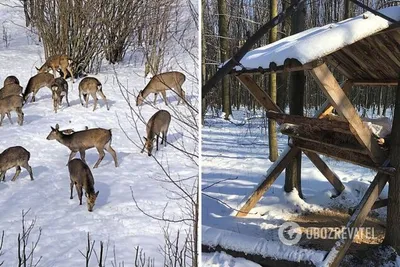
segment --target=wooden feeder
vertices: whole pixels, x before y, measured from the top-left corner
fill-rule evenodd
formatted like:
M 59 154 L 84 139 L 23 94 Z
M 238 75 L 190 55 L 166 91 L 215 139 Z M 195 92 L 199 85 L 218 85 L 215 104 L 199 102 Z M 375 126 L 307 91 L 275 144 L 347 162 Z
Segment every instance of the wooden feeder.
M 390 22 L 371 14 L 367 16 L 362 15 L 337 24 L 318 28 L 311 32 L 307 31 L 293 43 L 293 49 L 307 41 L 311 45 L 324 35 L 315 37 L 321 33 L 337 30 L 340 34 L 337 38 L 346 38 L 351 35 L 351 39 L 340 46 L 325 48 L 330 51 L 324 51 L 310 59 L 300 61 L 302 50 L 298 48 L 290 58 L 285 58 L 282 64 L 271 61 L 262 63 L 265 67 L 247 67 L 246 62 L 251 62 L 250 57 L 242 59 L 240 67 L 237 67 L 231 72 L 241 83 L 267 111 L 266 115 L 270 119 L 276 120 L 279 124 L 290 123 L 282 128 L 282 133 L 286 134 L 291 137 L 291 142 L 278 159 L 269 169 L 265 177 L 253 192 L 246 196 L 239 206 L 236 216 L 245 217 L 271 186 L 282 172 L 300 151 L 304 153 L 340 194 L 344 190 L 344 186 L 337 175 L 333 172 L 319 156 L 320 154 L 372 169 L 378 172 L 347 224 L 347 228 L 361 227 L 371 209 L 387 205 L 387 200 L 376 201 L 390 176 L 395 174 L 396 170 L 388 167 L 388 152 L 379 146 L 372 132 L 366 127 L 346 94 L 355 85 L 370 85 L 389 86 L 398 85 L 398 76 L 400 72 L 400 24 L 390 26 Z M 286 114 L 272 101 L 270 97 L 253 79 L 253 74 L 265 74 L 273 72 L 290 72 L 299 70 L 308 71 L 328 100 L 322 106 L 313 118 Z M 338 266 L 352 242 L 353 238 L 349 234 L 347 239 L 338 240 L 325 259 L 324 264 L 328 266 Z M 259 53 L 274 55 L 280 53 L 282 49 L 282 44 L 286 45 L 297 36 L 291 36 L 266 46 L 264 51 L 255 50 L 248 52 L 252 55 Z M 334 68 L 347 78 L 341 87 L 327 65 Z M 350 30 L 355 23 L 365 24 L 366 29 L 362 32 L 357 32 L 358 37 L 353 38 L 355 33 Z M 325 117 L 335 109 L 339 115 L 341 120 L 331 120 Z

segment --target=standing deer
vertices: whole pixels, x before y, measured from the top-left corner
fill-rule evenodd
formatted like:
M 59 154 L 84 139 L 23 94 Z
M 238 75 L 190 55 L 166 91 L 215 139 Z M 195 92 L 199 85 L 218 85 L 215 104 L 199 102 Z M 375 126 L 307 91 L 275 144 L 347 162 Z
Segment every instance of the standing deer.
M 53 55 L 55 56 L 50 56 L 46 61 L 40 68 L 35 67 L 38 71 L 38 73 L 44 73 L 51 69 L 55 78 L 56 74 L 56 71 L 60 69 L 63 72 L 64 76 L 63 78 L 66 79 L 67 74 L 67 70 L 69 72 L 74 83 L 74 77 L 72 71 L 70 67 L 70 60 L 68 56 L 66 55 Z
M 21 167 L 23 167 L 29 172 L 31 180 L 34 180 L 31 166 L 28 163 L 30 156 L 30 152 L 24 148 L 20 146 L 16 146 L 14 147 L 10 147 L 3 151 L 0 155 L 0 181 L 5 181 L 5 177 L 6 171 L 16 166 L 16 172 L 11 181 L 15 181 L 21 171 Z
M 146 148 L 148 152 L 148 156 L 152 156 L 153 145 L 156 135 L 156 149 L 158 152 L 158 147 L 159 137 L 162 132 L 161 146 L 164 142 L 165 147 L 167 143 L 167 136 L 169 125 L 171 120 L 171 116 L 169 112 L 165 110 L 159 110 L 150 118 L 146 126 L 147 137 L 142 137 L 145 139 L 145 143 L 141 153 L 143 153 L 145 148 Z
M 82 189 L 86 190 L 85 191 L 85 195 L 87 199 L 87 207 L 89 212 L 92 212 L 95 204 L 96 199 L 100 191 L 95 192 L 94 185 L 94 179 L 89 167 L 85 162 L 80 159 L 74 159 L 68 162 L 68 166 L 70 177 L 70 199 L 73 199 L 73 189 L 74 183 L 79 200 L 81 206 L 82 204 L 82 197 L 83 193 Z
M 13 95 L 0 99 L 0 112 L 1 116 L 0 121 L 0 127 L 6 114 L 8 118 L 11 124 L 12 124 L 11 116 L 9 112 L 14 111 L 18 114 L 18 124 L 22 126 L 24 117 L 24 113 L 22 111 L 23 102 L 23 98 L 21 96 L 17 95 Z
M 51 86 L 53 103 L 53 107 L 56 114 L 57 112 L 58 107 L 62 104 L 62 100 L 64 96 L 65 96 L 68 107 L 70 106 L 68 98 L 68 83 L 61 77 L 57 77 L 59 78 L 56 78 Z
M 109 110 L 109 108 L 107 100 L 102 90 L 102 86 L 101 82 L 97 79 L 93 77 L 85 77 L 79 84 L 79 98 L 82 105 L 83 106 L 84 105 L 81 98 L 82 93 L 86 102 L 86 108 L 88 107 L 89 95 L 91 95 L 94 100 L 94 106 L 93 111 L 96 109 L 97 105 L 97 99 L 98 101 L 96 94 L 97 93 L 102 97 L 106 104 L 107 110 Z
M 184 74 L 179 72 L 174 71 L 172 72 L 168 72 L 159 74 L 152 77 L 150 81 L 143 90 L 140 91 L 137 97 L 136 102 L 136 106 L 141 105 L 147 96 L 151 93 L 155 93 L 154 102 L 154 106 L 156 103 L 157 94 L 161 92 L 166 105 L 168 105 L 167 100 L 166 94 L 166 90 L 172 90 L 179 96 L 178 105 L 182 99 L 184 103 L 185 97 L 185 93 L 182 88 L 182 84 L 184 83 L 186 78 Z
M 54 81 L 54 77 L 52 74 L 48 73 L 39 73 L 29 79 L 27 86 L 23 94 L 24 101 L 26 101 L 29 95 L 32 93 L 32 95 L 31 102 L 35 102 L 35 96 L 41 88 L 46 87 L 50 88 Z
M 97 128 L 74 132 L 69 134 L 65 134 L 59 130 L 59 125 L 57 124 L 55 128 L 51 127 L 51 131 L 47 137 L 47 140 L 56 140 L 60 143 L 68 147 L 71 151 L 68 162 L 75 156 L 77 152 L 80 152 L 81 159 L 85 162 L 85 151 L 91 148 L 96 147 L 99 154 L 99 158 L 93 168 L 97 168 L 100 163 L 105 156 L 104 149 L 112 155 L 116 167 L 118 167 L 116 152 L 114 150 L 111 146 L 112 136 L 111 130 L 107 130 L 102 128 Z
M 17 77 L 15 76 L 8 76 L 4 81 L 4 86 L 8 85 L 9 84 L 17 84 L 19 85 L 20 83 Z

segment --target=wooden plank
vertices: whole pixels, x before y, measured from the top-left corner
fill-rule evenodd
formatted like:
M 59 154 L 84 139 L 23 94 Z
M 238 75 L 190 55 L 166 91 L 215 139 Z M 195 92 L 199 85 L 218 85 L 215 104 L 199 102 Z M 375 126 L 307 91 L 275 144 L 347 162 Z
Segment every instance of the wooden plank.
M 261 183 L 257 186 L 255 191 L 245 197 L 238 209 L 239 209 L 236 215 L 238 217 L 245 217 L 249 212 L 256 204 L 259 200 L 276 180 L 280 174 L 292 160 L 296 154 L 300 152 L 300 149 L 287 147 L 281 154 L 276 162 L 269 168 L 267 173 L 265 177 Z
M 354 84 L 353 83 L 351 80 L 346 80 L 342 86 L 342 89 L 347 96 L 350 92 Z M 329 114 L 331 114 L 332 113 L 334 108 L 328 100 L 330 107 L 328 108 L 317 117 L 319 118 L 323 118 Z
M 383 200 L 379 200 L 375 201 L 375 202 L 372 207 L 371 210 L 378 209 L 384 207 L 386 207 L 388 204 L 388 199 L 381 199 Z
M 350 151 L 342 149 L 338 149 L 333 152 L 334 147 L 309 140 L 305 141 L 297 138 L 293 138 L 292 141 L 293 146 L 297 147 L 303 151 L 308 151 L 324 155 L 332 158 L 337 160 L 344 161 L 357 165 L 371 169 L 377 171 L 393 176 L 396 172 L 395 168 L 382 167 L 374 163 L 369 156 L 363 154 Z
M 262 106 L 268 110 L 271 110 L 282 113 L 284 112 L 275 104 L 267 93 L 260 87 L 258 85 L 252 78 L 250 75 L 246 74 L 242 74 L 235 77 L 250 91 L 250 92 L 253 96 Z
M 247 69 L 242 69 L 238 71 L 234 69 L 230 70 L 230 74 L 242 75 L 243 74 L 262 74 L 279 73 L 286 72 L 303 71 L 310 70 L 315 67 L 318 63 L 312 62 L 303 65 L 289 64 L 279 65 L 279 66 L 273 63 L 272 64 L 271 63 L 269 68 L 265 68 Z
M 321 266 L 327 266 L 334 267 L 339 266 L 352 242 L 358 229 L 364 222 L 369 212 L 373 206 L 376 200 L 379 196 L 390 176 L 380 173 L 378 173 L 367 190 L 363 198 L 347 224 L 345 231 L 348 233 L 354 233 L 352 234 L 347 234 L 343 235 L 343 239 L 337 241 L 334 246 L 325 258 Z
M 318 169 L 327 179 L 332 185 L 336 190 L 338 194 L 339 195 L 345 188 L 344 186 L 337 175 L 333 172 L 319 156 L 317 156 L 317 158 L 315 153 L 311 153 L 308 151 L 303 151 L 304 153 L 310 160 Z
M 321 89 L 325 94 L 339 114 L 349 122 L 351 130 L 361 145 L 362 145 L 368 150 L 371 158 L 375 163 L 382 164 L 386 160 L 387 156 L 385 152 L 380 148 L 371 132 L 362 122 L 356 110 L 337 82 L 335 78 L 328 68 L 326 64 L 323 64 L 310 71 L 312 75 Z
M 366 86 L 364 85 L 375 86 L 394 86 L 398 85 L 398 81 L 396 80 L 352 80 L 353 84 L 355 85 L 359 85 Z

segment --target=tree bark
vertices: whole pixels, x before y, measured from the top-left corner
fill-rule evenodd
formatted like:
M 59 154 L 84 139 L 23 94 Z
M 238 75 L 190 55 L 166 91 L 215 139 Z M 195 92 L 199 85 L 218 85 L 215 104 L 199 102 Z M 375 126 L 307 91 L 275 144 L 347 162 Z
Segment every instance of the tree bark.
M 268 120 L 269 154 L 269 160 L 274 163 L 278 157 L 277 142 L 276 121 L 272 120 Z M 269 80 L 269 92 L 271 99 L 275 104 L 277 100 L 277 77 L 276 73 L 271 73 Z M 277 0 L 270 0 L 270 8 L 271 10 L 270 15 L 271 21 L 277 14 Z M 277 25 L 271 29 L 269 38 L 269 42 L 272 43 L 277 40 Z
M 385 236 L 384 243 L 391 246 L 395 249 L 397 253 L 400 253 L 400 231 L 398 231 L 400 218 L 400 72 L 399 74 L 399 83 L 397 87 L 394 115 L 392 126 L 391 138 L 390 159 L 390 163 L 397 171 L 396 175 L 390 177 L 389 182 L 389 188 L 387 214 L 387 219 L 386 232 Z
M 304 90 L 305 88 L 305 76 L 304 71 L 300 71 L 291 73 L 290 98 L 289 102 L 290 114 L 297 115 L 303 115 Z M 284 188 L 285 192 L 291 192 L 295 188 L 297 189 L 300 197 L 303 198 L 301 187 L 301 151 L 295 157 L 295 159 L 290 163 L 286 169 L 285 174 L 285 184 Z M 295 34 L 304 30 L 305 28 L 306 10 L 305 5 L 303 2 L 299 7 L 299 11 L 295 13 L 292 17 L 292 34 Z
M 220 55 L 221 62 L 225 62 L 229 59 L 228 52 L 229 48 L 228 41 L 227 36 L 228 38 L 228 26 L 227 5 L 226 0 L 218 0 L 218 9 L 219 17 L 218 21 L 219 31 Z M 229 87 L 229 77 L 225 75 L 222 80 L 222 100 L 223 105 L 224 119 L 228 119 L 231 114 L 230 92 Z

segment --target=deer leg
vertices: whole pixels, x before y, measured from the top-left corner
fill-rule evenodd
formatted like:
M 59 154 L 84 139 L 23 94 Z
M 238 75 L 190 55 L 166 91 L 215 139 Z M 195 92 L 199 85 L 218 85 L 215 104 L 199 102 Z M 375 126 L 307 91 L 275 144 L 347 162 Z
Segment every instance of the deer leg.
M 104 157 L 105 155 L 104 150 L 103 152 L 103 148 L 100 148 L 96 147 L 97 151 L 98 149 L 99 157 L 96 163 L 93 168 L 97 168 L 100 163 Z
M 70 199 L 73 199 L 73 189 L 74 183 L 71 179 L 70 184 Z
M 1 115 L 0 122 L 0 127 L 2 124 L 3 120 L 5 116 L 6 115 L 2 113 Z
M 65 96 L 68 107 L 70 106 L 70 104 L 68 98 L 68 91 L 64 92 L 67 94 Z
M 182 104 L 186 103 L 185 102 L 185 93 L 182 89 L 180 85 L 177 90 L 177 91 L 181 93 L 178 94 L 179 99 L 178 102 L 178 106 L 182 100 Z
M 160 134 L 157 134 L 156 137 L 156 150 L 158 151 L 159 137 Z
M 11 117 L 10 112 L 7 112 L 6 114 L 11 124 L 13 124 Z
M 15 181 L 18 176 L 19 175 L 21 171 L 21 167 L 20 166 L 16 166 L 16 172 L 14 176 L 11 181 Z
M 24 113 L 22 112 L 22 108 L 18 107 L 16 110 L 18 117 L 18 123 L 21 127 L 23 125 L 24 117 Z
M 156 105 L 156 101 L 158 94 L 159 93 L 154 93 L 154 100 L 153 104 Z
M 5 182 L 5 177 L 6 171 L 2 172 L 0 172 L 0 181 L 1 181 Z
M 166 95 L 166 91 L 164 90 L 165 91 L 161 91 L 162 96 L 166 105 L 168 106 L 167 96 Z
M 71 76 L 71 78 L 74 84 L 74 81 L 75 83 L 74 76 L 70 67 L 68 66 L 67 65 L 67 70 L 68 70 Z
M 95 92 L 90 95 L 93 97 L 94 101 L 94 106 L 93 110 L 94 112 L 97 106 L 97 104 L 98 98 L 97 100 L 96 92 Z
M 107 110 L 109 110 L 108 102 L 106 98 L 106 97 L 102 91 L 103 90 L 99 90 L 98 92 L 99 94 L 105 102 L 106 104 Z
M 164 145 L 166 148 L 167 144 L 167 132 L 166 130 L 163 134 L 164 140 Z
M 115 165 L 115 167 L 119 167 L 118 166 L 117 156 L 115 151 L 108 142 L 105 146 L 104 149 L 112 155 Z
M 79 150 L 82 161 L 86 163 L 85 158 L 85 150 L 80 150 L 80 152 Z
M 81 105 L 83 106 L 85 104 L 83 104 L 81 96 L 82 94 L 81 90 L 79 90 L 79 97 Z
M 52 70 L 54 78 L 56 77 L 57 70 L 54 68 L 52 68 Z
M 88 108 L 89 94 L 86 94 L 85 97 L 86 104 L 86 108 Z
M 29 166 L 28 162 L 26 162 L 21 165 L 21 166 L 27 170 L 29 174 L 32 181 L 34 180 L 33 175 L 32 169 L 30 165 Z
M 78 196 L 80 204 L 78 205 L 82 205 L 82 197 L 83 193 L 82 190 L 82 186 L 81 186 L 77 184 L 75 184 L 76 189 Z

